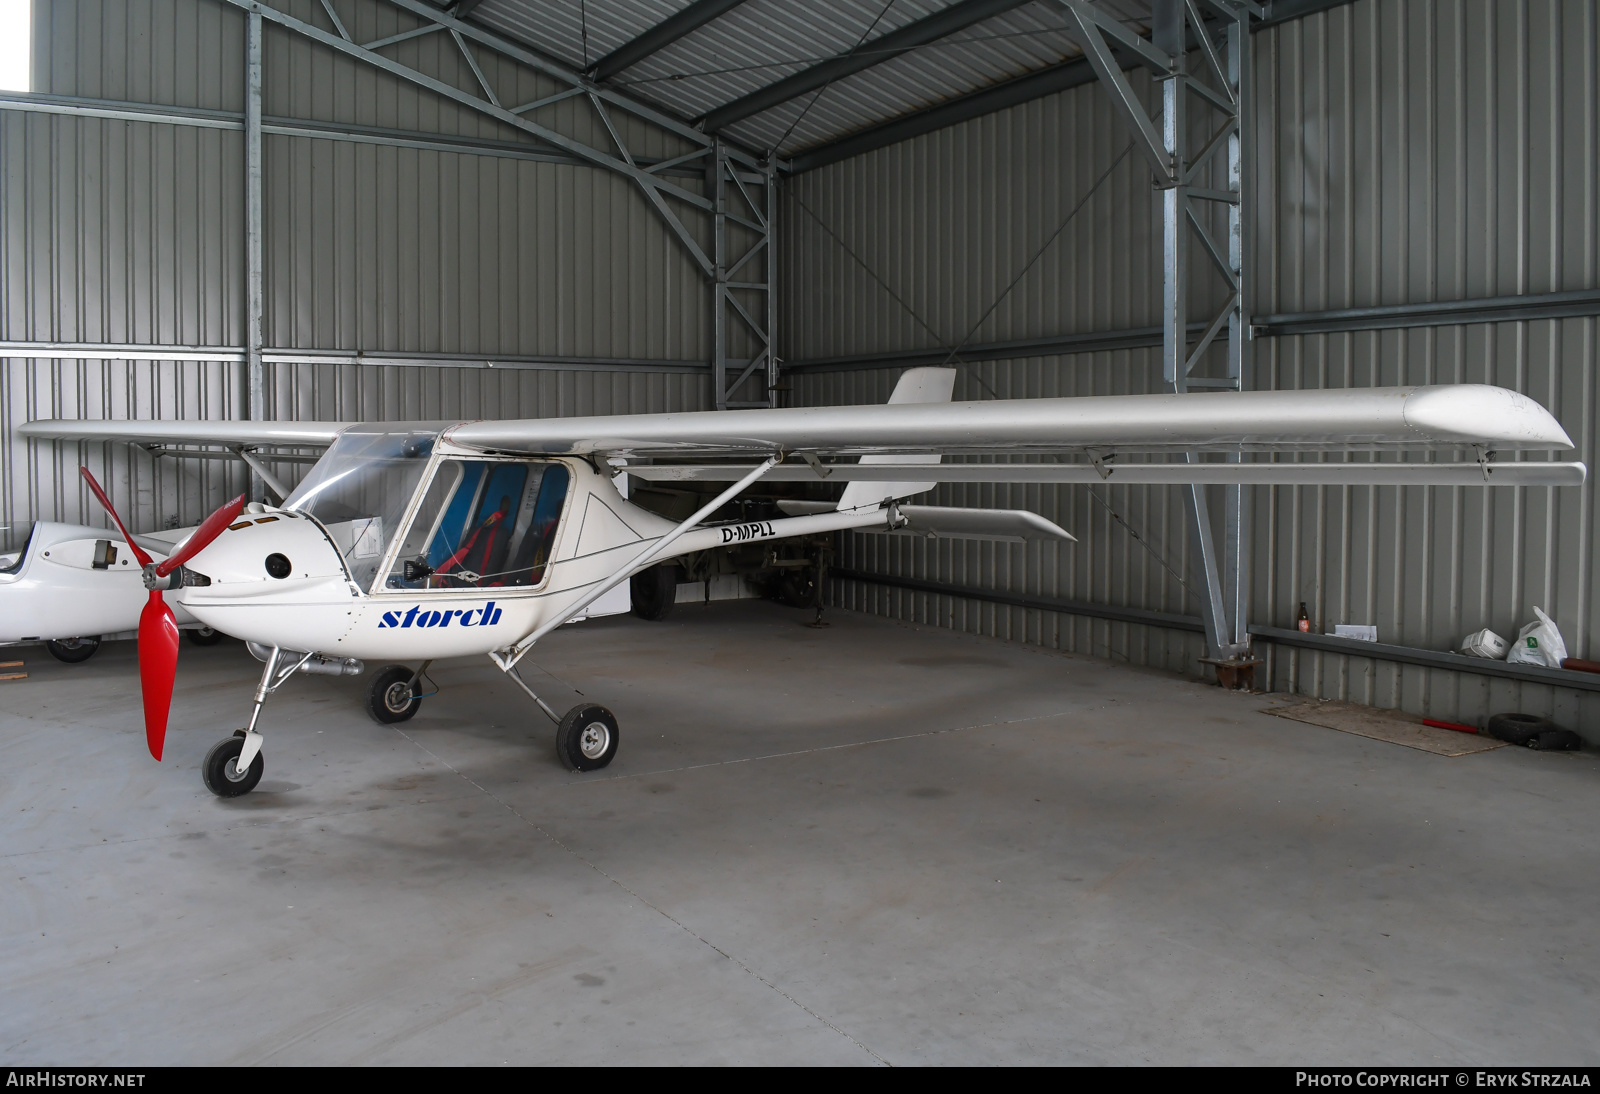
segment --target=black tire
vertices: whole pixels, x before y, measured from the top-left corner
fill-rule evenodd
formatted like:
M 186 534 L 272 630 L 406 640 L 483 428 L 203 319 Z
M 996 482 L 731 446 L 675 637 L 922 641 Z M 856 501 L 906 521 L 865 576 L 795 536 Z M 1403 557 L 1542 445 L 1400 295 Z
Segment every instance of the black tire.
M 228 798 L 242 796 L 255 788 L 264 773 L 264 755 L 258 752 L 247 770 L 241 774 L 237 771 L 236 762 L 244 743 L 243 735 L 235 735 L 220 741 L 208 751 L 202 764 L 202 774 L 206 787 L 219 797 Z
M 618 726 L 614 715 L 605 707 L 595 704 L 581 704 L 570 709 L 562 719 L 556 735 L 557 754 L 568 770 L 581 771 L 597 770 L 608 765 L 615 756 L 619 742 Z
M 1526 743 L 1527 747 L 1538 750 L 1567 751 L 1576 751 L 1581 748 L 1582 740 L 1575 732 L 1561 728 L 1544 730 L 1529 739 Z
M 1518 713 L 1503 713 L 1491 716 L 1486 723 L 1486 731 L 1489 735 L 1512 744 L 1527 745 L 1532 738 L 1543 732 L 1561 728 L 1548 718 Z
M 633 614 L 643 619 L 659 622 L 670 614 L 675 604 L 679 574 L 676 566 L 665 564 L 651 567 L 630 577 L 630 597 Z
M 418 712 L 422 699 L 411 690 L 410 683 L 414 674 L 412 669 L 402 665 L 390 665 L 375 673 L 368 688 L 366 699 L 367 712 L 380 724 L 393 724 L 409 720 Z
M 46 646 L 49 653 L 59 661 L 69 664 L 77 664 L 87 661 L 99 649 L 101 642 L 100 636 L 85 636 L 46 641 Z
M 820 585 L 817 579 L 817 569 L 813 566 L 787 570 L 779 580 L 778 592 L 780 601 L 790 607 L 808 609 L 816 606 L 820 593 Z
M 220 632 L 207 627 L 202 627 L 195 629 L 189 629 L 184 632 L 189 642 L 197 647 L 206 647 L 216 645 L 223 639 L 224 635 Z

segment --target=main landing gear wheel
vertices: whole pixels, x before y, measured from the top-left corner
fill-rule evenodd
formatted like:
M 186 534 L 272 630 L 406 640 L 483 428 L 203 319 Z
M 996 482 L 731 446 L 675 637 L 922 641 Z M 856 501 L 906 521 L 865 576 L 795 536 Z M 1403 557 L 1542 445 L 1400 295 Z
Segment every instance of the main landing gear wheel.
M 201 647 L 213 646 L 220 642 L 223 637 L 222 633 L 208 627 L 195 628 L 184 631 L 191 644 Z
M 817 578 L 817 570 L 813 565 L 798 569 L 792 569 L 785 572 L 779 580 L 778 588 L 779 598 L 785 605 L 796 608 L 807 609 L 816 607 L 820 597 L 821 585 Z
M 77 664 L 88 660 L 99 648 L 102 639 L 98 636 L 75 637 L 46 641 L 47 651 L 58 660 L 68 664 Z
M 663 620 L 675 605 L 679 570 L 669 563 L 650 567 L 630 577 L 629 582 L 632 613 L 640 618 L 652 621 Z
M 259 751 L 246 770 L 240 771 L 236 763 L 244 744 L 243 734 L 241 730 L 233 736 L 220 741 L 209 750 L 202 764 L 202 774 L 206 787 L 220 797 L 229 798 L 243 795 L 254 789 L 264 773 L 264 757 Z
M 581 704 L 568 711 L 561 721 L 556 734 L 557 753 L 568 770 L 587 771 L 605 768 L 614 758 L 619 742 L 618 726 L 614 715 L 605 707 L 595 704 Z
M 421 697 L 416 695 L 411 683 L 414 673 L 412 669 L 402 665 L 389 665 L 375 674 L 367 691 L 366 706 L 369 714 L 381 724 L 393 724 L 409 720 L 420 710 Z

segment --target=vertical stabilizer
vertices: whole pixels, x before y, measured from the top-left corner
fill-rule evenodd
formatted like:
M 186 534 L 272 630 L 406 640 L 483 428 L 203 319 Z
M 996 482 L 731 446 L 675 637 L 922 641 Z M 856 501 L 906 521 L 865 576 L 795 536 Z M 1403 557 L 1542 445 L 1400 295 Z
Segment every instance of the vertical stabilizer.
M 903 373 L 888 401 L 890 405 L 905 403 L 947 403 L 951 401 L 956 370 L 952 368 L 932 367 L 911 368 Z M 878 506 L 886 498 L 900 499 L 931 490 L 937 483 L 931 482 L 858 482 L 847 483 L 837 508 L 842 511 L 866 506 Z M 866 455 L 861 458 L 860 464 L 887 463 L 907 464 L 911 463 L 938 464 L 942 457 L 937 452 L 909 455 Z

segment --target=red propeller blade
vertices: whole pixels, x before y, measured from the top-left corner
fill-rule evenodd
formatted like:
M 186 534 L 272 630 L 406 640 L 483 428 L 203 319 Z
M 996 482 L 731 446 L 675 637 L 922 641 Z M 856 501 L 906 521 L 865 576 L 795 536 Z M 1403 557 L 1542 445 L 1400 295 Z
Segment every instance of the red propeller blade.
M 80 467 L 80 472 L 93 494 L 108 513 L 136 558 L 142 567 L 150 565 L 152 560 L 148 554 L 138 546 L 123 524 L 113 505 L 90 471 L 85 467 Z
M 161 761 L 174 686 L 179 643 L 179 634 L 172 609 L 165 603 L 161 590 L 152 590 L 141 614 L 138 633 L 138 647 L 141 687 L 148 747 L 155 760 Z M 240 513 L 245 503 L 242 495 L 209 516 L 184 543 L 183 547 L 154 568 L 157 577 L 166 577 L 212 542 Z M 151 567 L 152 559 L 133 540 L 106 494 L 86 467 L 79 470 L 92 492 L 109 514 L 142 567 Z
M 172 610 L 165 603 L 160 590 L 152 590 L 141 614 L 138 636 L 138 653 L 147 742 L 151 754 L 157 761 L 161 761 L 174 684 L 179 645 L 179 633 Z
M 179 549 L 156 567 L 157 576 L 164 577 L 197 554 L 217 538 L 219 534 L 235 521 L 245 505 L 245 496 L 241 495 L 212 513 L 187 539 Z

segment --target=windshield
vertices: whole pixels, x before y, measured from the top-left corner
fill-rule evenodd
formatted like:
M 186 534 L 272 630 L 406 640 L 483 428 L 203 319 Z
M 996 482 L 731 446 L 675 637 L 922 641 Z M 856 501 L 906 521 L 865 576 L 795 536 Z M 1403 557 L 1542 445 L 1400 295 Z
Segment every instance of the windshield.
M 434 442 L 445 423 L 434 429 L 392 430 L 380 425 L 364 425 L 345 430 L 286 500 L 283 508 L 314 516 L 328 529 L 355 581 L 363 588 L 370 588 L 377 569 L 425 471 Z

